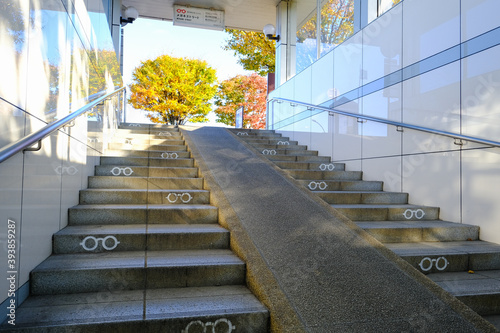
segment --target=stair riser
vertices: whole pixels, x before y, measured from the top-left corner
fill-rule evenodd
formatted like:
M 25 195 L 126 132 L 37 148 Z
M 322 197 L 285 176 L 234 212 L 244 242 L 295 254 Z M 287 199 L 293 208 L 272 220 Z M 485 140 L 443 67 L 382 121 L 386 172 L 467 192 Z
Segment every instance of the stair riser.
M 474 271 L 500 269 L 500 254 L 494 253 L 495 254 L 483 253 L 469 254 L 465 253 L 461 254 L 460 253 L 456 254 L 422 255 L 407 255 L 396 252 L 399 255 L 405 260 L 420 271 L 426 273 L 451 272 L 461 272 L 470 270 Z M 425 260 L 424 258 L 430 258 L 431 260 L 445 257 L 449 264 L 445 265 L 444 259 L 436 260 L 438 268 L 435 263 L 430 264 L 429 260 Z M 419 266 L 422 264 L 423 269 Z
M 109 143 L 109 149 L 114 150 L 140 150 L 157 151 L 161 151 L 178 152 L 187 150 L 187 146 L 183 145 L 161 145 L 137 144 L 129 145 L 131 144 L 113 143 Z
M 480 315 L 484 316 L 491 315 L 496 315 L 500 314 L 500 290 L 499 293 L 493 294 L 485 294 L 462 296 L 455 296 L 460 300 Z
M 193 178 L 197 177 L 198 173 L 198 168 L 164 168 L 129 166 L 95 166 L 95 176 L 117 176 L 150 177 L 178 177 Z
M 348 218 L 354 221 L 382 221 L 386 220 L 393 221 L 408 221 L 431 220 L 436 220 L 439 216 L 439 208 L 421 207 L 425 214 L 420 220 L 415 214 L 411 215 L 407 213 L 407 216 L 412 216 L 406 219 L 405 215 L 406 209 L 398 208 L 388 208 L 384 207 L 376 208 L 367 208 L 363 207 L 355 208 L 339 208 L 331 205 L 337 210 Z
M 109 191 L 103 192 L 88 190 L 80 191 L 80 204 L 208 204 L 210 201 L 209 192 L 169 191 L 156 192 L 146 191 L 123 192 L 119 191 Z
M 308 146 L 298 145 L 294 145 L 274 144 L 257 144 L 253 143 L 252 146 L 259 150 L 267 149 L 271 149 L 278 150 L 278 149 L 283 150 L 306 150 Z
M 292 177 L 298 180 L 309 180 L 313 179 L 318 182 L 320 182 L 323 180 L 361 180 L 362 176 L 362 173 L 358 171 L 319 171 L 297 170 L 286 170 Z
M 301 184 L 316 193 L 321 193 L 321 191 L 382 191 L 383 187 L 383 182 L 361 181 L 340 181 L 322 180 L 318 181 L 304 180 L 298 180 Z
M 199 332 L 203 332 L 203 328 L 207 328 L 207 333 L 211 332 L 213 324 L 217 323 L 216 332 L 229 332 L 233 331 L 228 327 L 227 321 L 234 327 L 239 329 L 232 332 L 251 333 L 267 333 L 269 325 L 269 316 L 268 312 L 248 311 L 242 313 L 222 313 L 218 315 L 195 315 L 191 313 L 187 314 L 182 313 L 182 316 L 178 318 L 157 318 L 158 316 L 146 314 L 146 321 L 142 320 L 142 313 L 136 318 L 124 314 L 119 322 L 110 322 L 106 321 L 97 323 L 73 324 L 61 326 L 55 326 L 42 324 L 38 324 L 34 327 L 18 327 L 13 331 L 23 333 L 89 333 L 112 332 L 128 333 L 147 332 L 165 332 L 165 327 L 169 328 L 168 332 L 186 332 L 190 333 Z M 81 307 L 81 311 L 88 310 L 89 305 L 85 305 Z M 100 311 L 93 306 L 92 309 Z M 185 331 L 187 327 L 189 331 Z
M 145 145 L 149 146 L 154 145 L 185 145 L 185 141 L 181 139 L 163 139 L 143 138 L 123 137 L 114 137 L 110 143 L 117 144 L 122 144 L 135 146 L 136 145 Z
M 288 142 L 288 145 L 298 145 L 298 141 L 292 141 L 287 137 L 281 137 L 277 139 L 244 139 L 244 141 L 253 146 L 262 144 L 265 145 L 280 145 L 284 143 L 284 142 Z
M 160 189 L 171 190 L 194 189 L 203 189 L 203 178 L 139 178 L 137 177 L 133 178 L 129 177 L 98 177 L 90 176 L 88 182 L 88 187 L 91 188 L 116 189 Z
M 112 209 L 106 208 L 101 209 L 79 208 L 69 208 L 69 225 L 98 225 L 109 224 L 113 225 L 122 224 L 142 224 L 146 223 L 155 224 L 213 224 L 217 223 L 218 213 L 215 207 L 200 208 L 196 209 L 187 206 L 182 209 L 177 207 L 158 209 L 148 208 L 150 209 L 132 208 L 116 208 Z
M 142 158 L 120 157 L 101 157 L 100 161 L 100 165 L 128 166 L 140 166 L 163 167 L 193 167 L 195 161 L 191 159 L 162 159 Z
M 365 230 L 375 238 L 381 242 L 386 243 L 397 243 L 428 242 L 455 241 L 478 240 L 478 227 L 466 227 L 462 228 L 456 227 L 452 228 L 380 228 L 374 229 L 370 228 Z
M 266 155 L 267 158 L 272 161 L 277 162 L 275 161 L 294 162 L 317 162 L 321 164 L 322 163 L 330 163 L 330 159 L 329 157 L 321 156 L 299 156 L 279 155 Z
M 161 133 L 167 133 L 167 132 L 173 135 L 177 134 L 181 134 L 180 133 L 178 129 L 168 128 L 158 129 L 154 129 L 148 130 L 150 129 L 134 128 L 121 128 L 116 132 L 120 134 L 120 135 L 129 134 L 148 135 L 167 136 L 169 135 L 161 135 Z
M 278 162 L 280 161 L 274 163 L 282 169 L 301 170 L 307 170 L 314 171 L 321 170 L 319 171 L 328 170 L 345 171 L 345 164 L 339 163 L 324 163 L 314 162 L 310 163 L 302 162 Z
M 32 271 L 30 291 L 33 295 L 79 293 L 103 291 L 165 288 L 210 286 L 225 285 L 236 285 L 245 283 L 245 268 L 243 264 L 227 264 L 223 265 L 166 267 L 130 268 L 88 269 L 72 270 L 44 271 Z
M 328 203 L 333 204 L 406 204 L 408 201 L 408 195 L 405 193 L 390 193 L 386 192 L 376 193 L 323 193 L 319 192 L 318 195 L 319 196 Z
M 153 251 L 178 250 L 225 249 L 229 247 L 229 232 L 212 232 L 210 233 L 177 233 L 171 234 L 167 233 L 161 234 L 156 233 L 147 235 L 143 234 L 118 234 L 112 235 L 120 243 L 116 243 L 112 238 L 106 240 L 105 249 L 102 245 L 102 240 L 96 244 L 94 239 L 87 236 L 77 235 L 54 235 L 53 250 L 55 254 L 88 253 L 97 253 L 113 251 L 142 251 L 146 250 Z M 89 236 L 99 239 L 103 239 L 111 235 L 110 234 L 93 234 Z
M 137 150 L 112 150 L 107 152 L 107 156 L 120 157 L 131 157 L 154 158 L 161 158 L 167 160 L 172 160 L 190 158 L 190 153 L 186 151 L 171 152 L 167 150 L 149 151 L 143 150 L 145 151 Z
M 282 155 L 287 156 L 317 156 L 318 152 L 317 151 L 305 150 L 297 150 L 289 149 L 291 150 L 281 149 L 260 149 L 259 147 L 259 152 L 263 155 L 267 157 L 268 156 L 278 156 Z

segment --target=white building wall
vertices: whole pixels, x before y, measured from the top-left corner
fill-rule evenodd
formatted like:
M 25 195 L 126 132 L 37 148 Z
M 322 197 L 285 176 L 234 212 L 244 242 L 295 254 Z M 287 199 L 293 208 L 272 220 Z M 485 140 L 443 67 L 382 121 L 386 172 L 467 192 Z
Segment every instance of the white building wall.
M 404 0 L 316 62 L 277 89 L 270 97 L 281 97 L 375 117 L 493 140 L 500 141 L 500 24 L 496 13 L 500 12 L 500 2 L 496 0 Z M 356 118 L 293 107 L 286 103 L 274 104 L 274 112 L 270 112 L 269 126 L 325 155 L 330 155 L 335 162 L 345 162 L 348 170 L 363 170 L 364 180 L 384 180 L 384 190 L 409 192 L 411 203 L 437 206 L 441 207 L 441 220 L 480 225 L 481 239 L 500 243 L 500 148 L 492 148 L 471 143 L 456 145 L 453 139 L 411 130 L 399 131 L 392 126 L 371 122 L 358 122 Z

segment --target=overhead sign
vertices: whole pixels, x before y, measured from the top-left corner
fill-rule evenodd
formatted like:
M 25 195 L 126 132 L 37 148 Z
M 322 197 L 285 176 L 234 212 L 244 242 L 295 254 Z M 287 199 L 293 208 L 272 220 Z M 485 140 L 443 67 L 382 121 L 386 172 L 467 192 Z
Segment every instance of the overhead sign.
M 243 128 L 243 124 L 244 108 L 242 105 L 241 107 L 236 110 L 235 117 L 235 128 Z
M 188 6 L 174 5 L 174 19 L 173 24 L 176 25 L 184 26 L 201 28 L 217 30 L 222 30 L 225 28 L 224 21 L 224 11 L 218 10 L 193 7 Z

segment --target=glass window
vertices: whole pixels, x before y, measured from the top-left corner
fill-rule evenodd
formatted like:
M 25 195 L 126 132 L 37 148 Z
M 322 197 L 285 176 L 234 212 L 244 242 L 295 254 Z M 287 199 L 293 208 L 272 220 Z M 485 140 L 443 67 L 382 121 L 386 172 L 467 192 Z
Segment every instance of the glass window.
M 313 63 L 318 58 L 317 37 L 317 4 L 316 0 L 300 3 L 298 13 L 297 21 L 296 44 L 296 73 L 298 73 Z
M 381 15 L 396 5 L 402 1 L 403 0 L 378 0 L 378 13 L 379 17 Z
M 323 2 L 324 4 L 321 9 L 321 21 L 320 25 L 321 29 L 320 37 L 321 47 L 321 51 L 320 56 L 324 55 L 337 45 L 340 44 L 352 35 L 354 31 L 354 0 L 328 0 Z

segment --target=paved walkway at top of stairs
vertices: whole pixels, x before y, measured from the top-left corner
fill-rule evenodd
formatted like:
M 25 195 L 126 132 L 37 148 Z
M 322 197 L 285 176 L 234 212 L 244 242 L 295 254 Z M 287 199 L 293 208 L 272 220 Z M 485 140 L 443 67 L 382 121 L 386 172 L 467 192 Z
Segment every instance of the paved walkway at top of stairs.
M 340 216 L 323 206 L 250 150 L 228 131 L 221 128 L 205 127 L 199 128 L 183 127 L 183 133 L 189 137 L 200 153 L 204 162 L 258 250 L 301 322 L 302 328 L 290 328 L 289 332 L 472 332 L 489 329 L 482 326 L 482 320 L 455 299 L 433 287 L 432 282 L 418 279 L 419 274 L 412 268 L 386 252 Z

